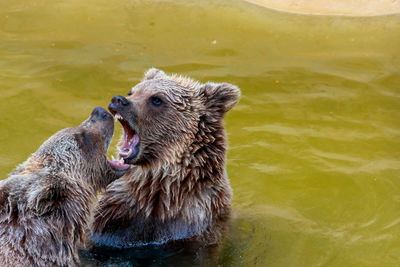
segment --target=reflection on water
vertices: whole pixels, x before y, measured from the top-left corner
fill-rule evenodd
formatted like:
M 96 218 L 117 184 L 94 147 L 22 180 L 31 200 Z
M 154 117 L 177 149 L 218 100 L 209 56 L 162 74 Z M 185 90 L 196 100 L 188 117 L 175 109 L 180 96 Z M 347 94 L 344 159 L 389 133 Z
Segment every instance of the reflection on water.
M 94 106 L 105 106 L 113 95 L 124 94 L 140 79 L 147 68 L 154 66 L 169 72 L 179 72 L 201 80 L 227 81 L 239 85 L 244 95 L 239 105 L 227 115 L 226 124 L 229 138 L 228 171 L 234 191 L 234 217 L 224 243 L 218 248 L 170 251 L 159 248 L 135 251 L 123 258 L 102 255 L 86 256 L 87 265 L 132 266 L 198 265 L 203 266 L 396 266 L 400 261 L 400 94 L 400 16 L 358 18 L 318 17 L 279 13 L 238 1 L 79 1 L 19 0 L 0 2 L 0 172 L 3 178 L 55 131 L 77 124 L 87 117 Z

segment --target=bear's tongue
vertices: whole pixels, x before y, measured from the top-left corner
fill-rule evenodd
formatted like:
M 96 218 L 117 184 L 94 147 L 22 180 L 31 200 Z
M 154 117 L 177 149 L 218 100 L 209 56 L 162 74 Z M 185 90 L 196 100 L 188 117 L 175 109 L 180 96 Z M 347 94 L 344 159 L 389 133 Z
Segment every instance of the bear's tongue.
M 123 127 L 124 133 L 124 142 L 120 149 L 119 155 L 121 159 L 125 159 L 134 157 L 138 153 L 139 147 L 138 148 L 139 140 L 139 135 L 131 128 L 129 124 L 120 114 L 116 113 L 115 118 L 120 122 Z
M 133 155 L 137 153 L 137 146 L 139 142 L 139 136 L 136 134 L 134 134 L 131 138 L 127 133 L 126 135 L 126 130 L 125 133 L 125 141 L 123 145 L 120 150 L 119 156 L 122 158 L 128 158 L 132 155 Z

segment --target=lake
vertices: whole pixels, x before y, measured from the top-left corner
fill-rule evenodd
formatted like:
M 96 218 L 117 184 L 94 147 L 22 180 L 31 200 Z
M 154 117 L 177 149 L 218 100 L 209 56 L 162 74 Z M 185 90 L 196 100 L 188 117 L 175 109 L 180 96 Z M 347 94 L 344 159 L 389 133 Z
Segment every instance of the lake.
M 201 254 L 191 257 L 178 253 L 129 262 L 116 261 L 115 266 L 164 266 L 168 265 L 229 266 L 398 266 L 400 260 L 400 15 L 368 17 L 345 17 L 300 15 L 269 10 L 243 1 L 117 1 L 93 0 L 83 1 L 18 0 L 0 2 L 0 172 L 2 179 L 38 148 L 43 141 L 60 129 L 77 125 L 88 117 L 94 106 L 106 107 L 111 97 L 117 94 L 125 95 L 141 79 L 148 68 L 157 67 L 169 73 L 180 73 L 202 81 L 231 82 L 242 89 L 242 100 L 226 117 L 225 122 L 229 143 L 227 169 L 234 192 L 233 206 L 234 214 L 227 236 L 213 257 Z M 115 153 L 115 145 L 118 138 L 114 138 L 109 154 Z M 117 124 L 116 136 L 121 135 L 121 127 Z

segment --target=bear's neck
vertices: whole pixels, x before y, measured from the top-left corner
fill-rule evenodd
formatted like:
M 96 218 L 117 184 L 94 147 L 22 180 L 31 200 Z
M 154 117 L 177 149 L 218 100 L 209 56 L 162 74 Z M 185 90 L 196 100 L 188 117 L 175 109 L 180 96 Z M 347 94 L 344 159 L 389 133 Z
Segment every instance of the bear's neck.
M 200 214 L 195 216 L 192 213 L 196 211 L 196 207 L 205 207 L 210 214 L 216 214 L 230 204 L 231 190 L 228 179 L 225 173 L 225 135 L 221 126 L 210 131 L 200 130 L 196 135 L 195 141 L 189 146 L 190 150 L 185 153 L 175 162 L 170 162 L 166 163 L 162 162 L 155 166 L 139 166 L 135 168 L 128 175 L 131 180 L 131 189 L 135 197 L 136 202 L 135 207 L 136 213 L 146 217 L 152 216 L 162 220 L 167 220 L 176 217 L 185 217 L 188 221 L 200 219 L 196 217 L 208 216 Z M 222 200 L 220 196 L 225 196 Z
M 79 262 L 78 253 L 78 247 L 84 243 L 85 237 L 85 232 L 90 214 L 90 206 L 95 196 L 94 190 L 83 185 L 78 181 L 71 179 L 66 185 L 63 193 L 67 196 L 60 206 L 46 214 L 39 216 L 32 213 L 27 205 L 26 199 L 16 199 L 13 202 L 15 206 L 6 217 L 0 215 L 0 243 L 7 247 L 7 240 L 13 240 L 22 248 L 19 253 L 27 253 L 22 256 L 32 262 L 32 266 L 77 266 Z M 9 249 L 0 245 L 1 251 Z

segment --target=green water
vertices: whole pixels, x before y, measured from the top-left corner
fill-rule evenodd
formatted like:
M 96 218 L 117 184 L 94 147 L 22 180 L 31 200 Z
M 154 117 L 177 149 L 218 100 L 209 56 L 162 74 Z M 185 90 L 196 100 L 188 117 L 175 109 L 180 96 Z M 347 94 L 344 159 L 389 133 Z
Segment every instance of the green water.
M 226 127 L 229 138 L 228 171 L 234 191 L 233 205 L 235 214 L 229 231 L 215 258 L 206 265 L 240 266 L 400 266 L 400 16 L 353 18 L 310 16 L 280 13 L 239 1 L 90 1 L 16 0 L 0 2 L 0 173 L 3 178 L 19 163 L 23 161 L 45 140 L 57 130 L 78 124 L 87 117 L 94 106 L 106 106 L 113 95 L 127 93 L 141 78 L 147 68 L 154 66 L 169 72 L 182 73 L 203 81 L 227 81 L 238 85 L 242 90 L 243 96 L 239 105 L 226 116 Z M 202 265 L 202 260 L 184 263 Z

